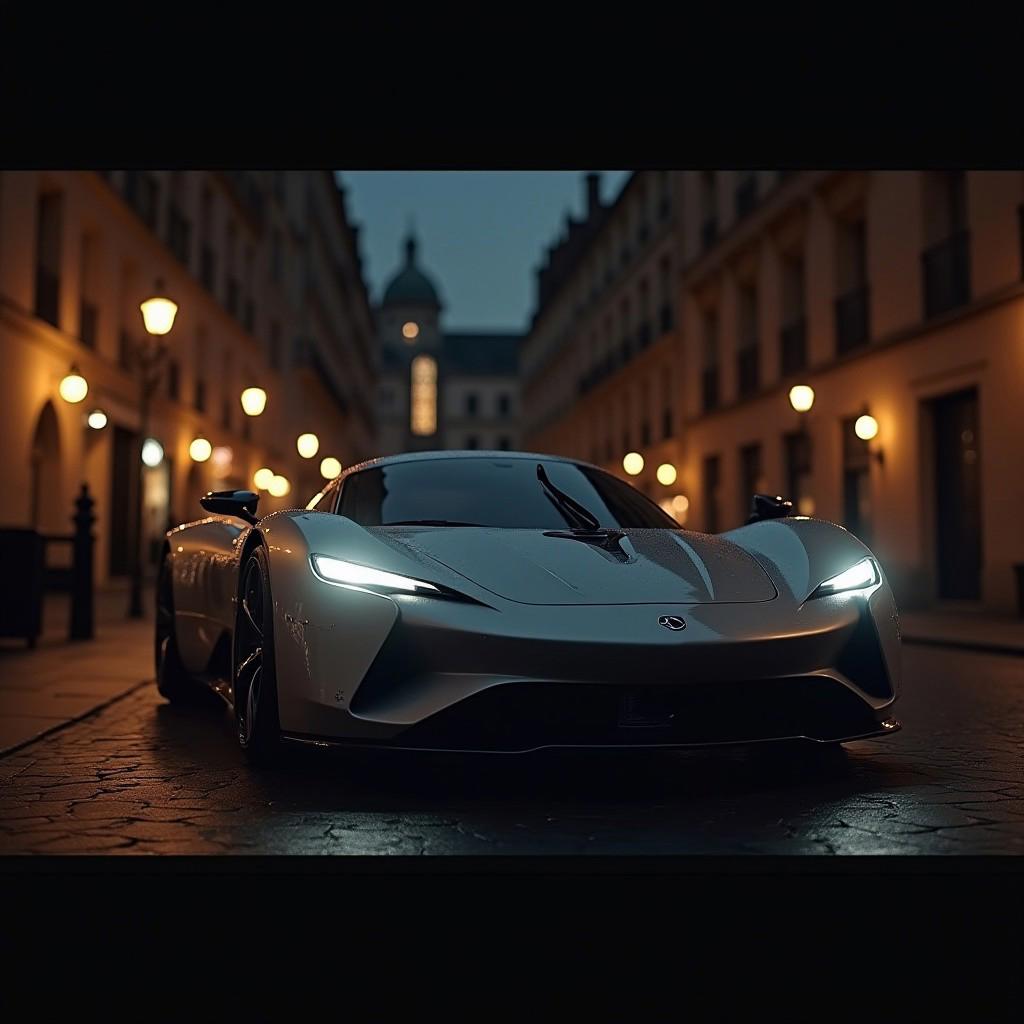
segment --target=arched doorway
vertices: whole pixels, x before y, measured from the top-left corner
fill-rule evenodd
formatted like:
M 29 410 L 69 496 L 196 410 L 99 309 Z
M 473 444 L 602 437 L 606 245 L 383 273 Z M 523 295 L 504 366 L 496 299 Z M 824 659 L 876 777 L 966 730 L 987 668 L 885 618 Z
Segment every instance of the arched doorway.
M 30 474 L 30 522 L 33 527 L 42 532 L 69 532 L 68 521 L 71 511 L 63 506 L 59 427 L 57 417 L 52 401 L 47 401 L 38 418 L 30 452 L 31 467 Z

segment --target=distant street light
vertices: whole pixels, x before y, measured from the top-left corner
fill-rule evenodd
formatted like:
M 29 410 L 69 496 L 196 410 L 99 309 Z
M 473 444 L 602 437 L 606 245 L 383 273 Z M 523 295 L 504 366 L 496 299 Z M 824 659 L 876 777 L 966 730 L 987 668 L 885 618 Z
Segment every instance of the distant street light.
M 87 419 L 87 423 L 89 427 L 95 430 L 102 430 L 107 426 L 108 420 L 106 413 L 101 410 L 97 409 L 89 413 Z
M 210 441 L 203 437 L 196 437 L 191 443 L 189 447 L 189 454 L 191 459 L 198 463 L 205 463 L 211 456 L 213 449 Z
M 319 449 L 319 440 L 316 434 L 312 433 L 304 433 L 298 436 L 296 443 L 297 450 L 300 456 L 305 459 L 311 459 L 316 455 Z
M 864 441 L 871 441 L 876 437 L 879 431 L 879 427 L 876 419 L 869 414 L 865 413 L 857 418 L 855 422 L 854 429 L 857 437 Z
M 164 451 L 163 447 L 158 440 L 150 437 L 144 441 L 141 452 L 141 457 L 142 461 L 147 467 L 154 468 L 158 467 L 164 459 Z
M 645 463 L 642 454 L 635 452 L 629 452 L 624 456 L 622 464 L 624 470 L 627 474 L 635 476 L 642 472 Z
M 163 459 L 163 447 L 149 435 L 149 419 L 151 402 L 160 384 L 167 348 L 163 339 L 172 329 L 178 308 L 177 304 L 165 295 L 163 281 L 157 278 L 155 293 L 140 303 L 140 311 L 147 337 L 131 343 L 129 354 L 133 368 L 139 376 L 139 403 L 138 408 L 140 455 L 143 464 L 152 467 L 158 466 Z M 144 492 L 141 473 L 136 466 L 132 473 L 132 484 L 135 488 L 130 542 L 131 582 L 128 616 L 132 618 L 142 618 L 144 614 L 142 599 L 143 564 L 141 551 Z
M 815 393 L 812 387 L 805 385 L 796 385 L 790 389 L 789 396 L 789 400 L 792 407 L 795 411 L 802 413 L 807 412 L 812 408 L 815 398 Z
M 275 476 L 272 470 L 266 467 L 262 467 L 255 472 L 252 480 L 259 490 L 269 490 L 271 484 Z
M 320 467 L 321 475 L 326 479 L 330 480 L 336 478 L 341 472 L 342 466 L 339 460 L 333 457 L 326 457 L 321 462 Z
M 240 399 L 243 410 L 246 415 L 253 417 L 261 415 L 265 408 L 267 401 L 267 394 L 264 389 L 257 387 L 248 387 L 241 394 Z
M 669 486 L 676 482 L 677 476 L 677 471 L 674 465 L 667 463 L 663 463 L 657 468 L 656 475 L 658 482 L 665 486 Z
M 63 400 L 71 404 L 76 404 L 84 400 L 88 393 L 88 384 L 86 380 L 81 374 L 77 366 L 73 364 L 68 373 L 61 381 L 59 385 L 59 393 Z
M 162 336 L 167 334 L 172 328 L 178 308 L 176 303 L 162 295 L 155 295 L 141 303 L 140 307 L 143 317 L 145 329 L 151 336 Z M 158 289 L 162 287 L 162 282 L 158 282 Z
M 290 483 L 283 475 L 274 475 L 268 488 L 269 493 L 275 497 L 284 497 L 290 492 Z

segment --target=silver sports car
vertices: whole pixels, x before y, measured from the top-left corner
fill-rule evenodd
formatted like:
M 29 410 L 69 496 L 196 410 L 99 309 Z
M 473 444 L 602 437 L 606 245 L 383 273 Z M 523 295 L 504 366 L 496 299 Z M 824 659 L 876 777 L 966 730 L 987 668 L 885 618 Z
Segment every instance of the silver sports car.
M 159 577 L 156 640 L 157 687 L 172 702 L 208 684 L 233 706 L 239 744 L 255 762 L 271 760 L 285 741 L 319 745 L 356 744 L 420 749 L 516 752 L 548 747 L 666 747 L 801 739 L 830 744 L 897 730 L 892 708 L 900 687 L 900 637 L 893 595 L 878 560 L 855 536 L 830 522 L 794 515 L 790 502 L 757 494 L 748 524 L 717 536 L 686 530 L 635 488 L 595 466 L 570 459 L 517 452 L 460 451 L 405 454 L 353 465 L 302 508 L 256 518 L 258 495 L 248 491 L 212 492 L 200 501 L 209 516 L 168 532 Z

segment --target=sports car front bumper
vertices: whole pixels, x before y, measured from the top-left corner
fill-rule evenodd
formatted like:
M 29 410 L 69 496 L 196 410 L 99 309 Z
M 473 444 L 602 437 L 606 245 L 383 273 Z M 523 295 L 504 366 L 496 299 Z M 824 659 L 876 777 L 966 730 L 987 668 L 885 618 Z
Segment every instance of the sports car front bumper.
M 515 607 L 460 606 L 430 599 L 365 597 L 369 601 L 391 603 L 398 610 L 359 685 L 339 699 L 330 677 L 330 651 L 306 652 L 311 681 L 299 715 L 281 723 L 289 737 L 314 742 L 351 742 L 421 749 L 510 751 L 579 746 L 616 747 L 681 746 L 803 738 L 827 742 L 887 733 L 899 728 L 891 713 L 898 686 L 898 665 L 893 664 L 894 619 L 886 589 L 868 597 L 840 595 L 787 608 L 781 600 L 742 605 Z M 687 628 L 674 633 L 658 625 L 661 615 L 679 615 Z M 884 643 L 878 626 L 893 633 Z

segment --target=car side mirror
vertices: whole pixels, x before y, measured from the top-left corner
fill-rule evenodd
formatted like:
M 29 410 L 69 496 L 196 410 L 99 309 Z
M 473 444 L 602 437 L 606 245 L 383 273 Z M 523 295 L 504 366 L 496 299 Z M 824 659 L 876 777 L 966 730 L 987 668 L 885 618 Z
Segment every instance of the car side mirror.
M 259 494 L 245 490 L 226 490 L 209 492 L 199 500 L 202 508 L 211 513 L 233 516 L 239 518 L 252 525 L 256 524 L 259 520 L 255 514 L 259 498 Z
M 775 496 L 764 494 L 755 494 L 753 498 L 751 512 L 746 524 L 794 515 L 795 511 L 792 501 L 784 499 L 780 496 Z

